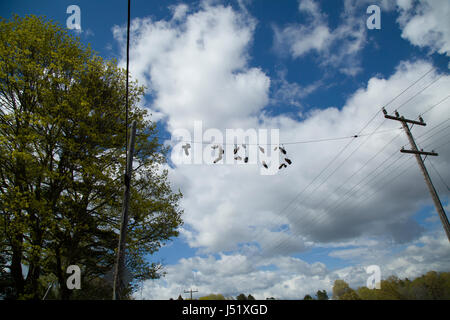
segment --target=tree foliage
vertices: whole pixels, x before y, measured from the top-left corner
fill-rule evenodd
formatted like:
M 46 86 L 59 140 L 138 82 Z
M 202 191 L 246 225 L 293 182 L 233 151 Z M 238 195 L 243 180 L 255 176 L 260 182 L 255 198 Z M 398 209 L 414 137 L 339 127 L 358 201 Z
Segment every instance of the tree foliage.
M 240 294 L 236 297 L 236 300 L 255 300 L 255 299 L 250 293 L 247 297 L 245 294 L 242 293 Z
M 333 299 L 346 300 L 450 300 L 450 272 L 445 272 L 439 273 L 431 271 L 426 274 L 419 277 L 411 281 L 407 278 L 403 280 L 393 276 L 381 281 L 381 289 L 370 289 L 366 287 L 361 287 L 354 291 L 344 280 L 336 280 L 333 289 Z
M 125 160 L 125 91 L 126 73 L 113 61 L 105 61 L 56 24 L 35 16 L 15 17 L 10 20 L 0 20 L 0 145 L 0 283 L 2 287 L 0 293 L 12 298 L 42 298 L 50 280 L 58 283 L 58 298 L 67 299 L 71 296 L 100 298 L 97 293 L 87 294 L 88 287 L 97 281 L 104 286 L 105 275 L 112 270 L 117 245 L 123 190 L 123 176 Z M 182 193 L 173 192 L 168 182 L 168 171 L 162 169 L 167 151 L 156 139 L 156 124 L 148 120 L 147 112 L 137 106 L 144 89 L 131 81 L 129 90 L 130 120 L 137 120 L 137 130 L 134 171 L 131 190 L 130 217 L 127 242 L 127 267 L 134 282 L 161 276 L 161 264 L 147 262 L 146 256 L 158 250 L 163 243 L 178 235 L 182 211 L 178 205 Z M 74 264 L 80 266 L 86 295 L 66 289 L 67 267 Z
M 221 294 L 208 294 L 210 295 L 204 296 L 199 298 L 199 300 L 226 300 L 224 296 Z
M 317 298 L 317 300 L 328 300 L 329 298 L 327 293 L 326 290 L 318 290 L 316 294 Z

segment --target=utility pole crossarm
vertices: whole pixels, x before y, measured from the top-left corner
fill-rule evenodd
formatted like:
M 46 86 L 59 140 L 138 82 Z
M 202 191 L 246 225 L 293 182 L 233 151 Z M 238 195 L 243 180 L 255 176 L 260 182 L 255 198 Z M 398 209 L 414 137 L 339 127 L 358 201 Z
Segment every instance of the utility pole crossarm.
M 198 292 L 198 290 L 194 290 L 190 289 L 189 291 L 184 290 L 184 293 L 190 293 L 190 300 L 194 299 L 193 298 L 192 293 L 194 293 Z
M 393 120 L 395 120 L 399 121 L 413 124 L 417 125 L 426 126 L 426 125 L 423 121 L 419 121 L 407 119 L 405 119 L 402 117 L 394 117 L 396 116 L 385 115 L 385 118 Z
M 421 155 L 434 156 L 438 156 L 438 154 L 433 151 L 431 152 L 422 151 L 410 150 L 401 149 L 400 151 L 401 153 L 416 154 Z
M 396 110 L 395 112 L 395 116 L 388 115 L 386 110 L 383 108 L 382 110 L 384 114 L 384 117 L 391 120 L 394 120 L 406 123 L 409 123 L 417 125 L 426 126 L 426 124 L 422 118 L 423 117 L 419 116 L 419 121 L 414 120 L 406 119 L 402 116 L 401 118 L 399 114 Z

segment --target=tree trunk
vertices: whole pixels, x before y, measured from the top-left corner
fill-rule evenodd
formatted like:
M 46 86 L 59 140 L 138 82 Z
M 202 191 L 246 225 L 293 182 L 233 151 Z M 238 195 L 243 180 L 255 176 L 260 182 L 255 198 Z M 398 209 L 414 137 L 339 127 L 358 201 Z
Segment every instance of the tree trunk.
M 16 235 L 13 241 L 12 246 L 12 253 L 13 251 L 11 262 L 11 275 L 14 281 L 15 290 L 16 292 L 16 296 L 18 297 L 24 293 L 24 280 L 22 270 L 22 243 L 23 239 L 22 235 Z

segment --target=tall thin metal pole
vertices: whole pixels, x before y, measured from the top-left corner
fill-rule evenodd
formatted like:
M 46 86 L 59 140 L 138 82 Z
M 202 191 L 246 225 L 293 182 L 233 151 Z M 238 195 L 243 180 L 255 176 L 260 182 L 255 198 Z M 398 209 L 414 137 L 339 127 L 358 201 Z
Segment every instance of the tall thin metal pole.
M 133 157 L 135 141 L 136 129 L 136 123 L 135 119 L 132 123 L 132 129 L 130 137 L 129 147 L 129 151 L 127 157 L 127 164 L 125 178 L 125 187 L 123 204 L 122 209 L 120 232 L 118 249 L 114 275 L 113 294 L 113 300 L 121 299 L 121 293 L 123 285 L 123 277 L 125 266 L 125 251 L 127 231 L 128 221 L 128 215 L 130 195 L 130 185 L 132 169 Z
M 122 208 L 121 222 L 118 249 L 114 273 L 113 294 L 112 300 L 120 299 L 123 278 L 124 266 L 124 254 L 126 238 L 126 234 L 128 221 L 129 194 L 133 156 L 134 150 L 134 143 L 136 127 L 136 122 L 133 120 L 132 127 L 132 133 L 130 137 L 130 145 L 128 148 L 128 122 L 129 114 L 128 116 L 129 98 L 129 49 L 130 27 L 130 14 L 131 0 L 128 0 L 127 23 L 127 34 L 126 57 L 126 98 L 125 102 L 126 116 L 125 122 L 126 130 L 125 140 L 126 152 L 126 163 L 124 184 L 125 184 L 124 198 Z
M 129 98 L 129 49 L 130 27 L 130 4 L 131 0 L 128 0 L 128 5 L 127 26 L 127 35 L 126 56 L 126 99 L 125 103 L 126 111 L 126 122 L 125 120 L 126 130 L 125 142 L 126 148 L 126 156 L 128 153 L 128 145 L 127 147 L 128 139 L 128 122 L 129 114 L 128 116 Z
M 49 286 L 48 287 L 48 288 L 45 293 L 43 298 L 41 299 L 44 300 L 45 300 L 50 290 L 53 285 L 53 282 L 51 282 Z

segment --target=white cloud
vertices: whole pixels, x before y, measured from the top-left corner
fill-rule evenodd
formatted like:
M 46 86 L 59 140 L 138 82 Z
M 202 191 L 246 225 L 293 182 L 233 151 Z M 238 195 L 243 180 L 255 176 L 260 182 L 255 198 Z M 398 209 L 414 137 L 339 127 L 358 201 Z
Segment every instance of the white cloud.
M 174 15 L 172 21 L 153 21 L 149 19 L 134 19 L 131 28 L 133 41 L 130 48 L 131 74 L 149 87 L 154 98 L 152 108 L 166 115 L 170 131 L 179 128 L 191 128 L 195 120 L 202 120 L 205 126 L 221 128 L 240 126 L 241 119 L 256 115 L 267 103 L 270 80 L 260 69 L 248 67 L 248 56 L 247 51 L 255 26 L 255 21 L 245 14 L 236 12 L 232 8 L 220 5 L 214 6 L 204 3 L 200 10 L 191 14 L 186 14 L 188 8 L 183 4 L 173 9 Z M 123 41 L 124 28 L 114 27 L 114 35 L 117 40 Z
M 306 97 L 320 88 L 324 87 L 323 81 L 319 80 L 305 86 L 301 86 L 301 85 L 295 82 L 290 82 L 286 80 L 287 70 L 282 70 L 277 73 L 278 78 L 271 81 L 273 93 L 271 99 L 271 105 L 286 105 L 295 106 L 302 109 L 302 105 L 301 101 Z
M 180 188 L 184 195 L 181 204 L 185 211 L 182 235 L 190 246 L 209 256 L 186 258 L 167 268 L 167 278 L 148 285 L 144 291 L 147 298 L 175 298 L 187 287 L 195 285 L 201 292 L 231 294 L 247 291 L 258 297 L 300 298 L 319 289 L 330 289 L 334 279 L 342 274 L 362 282 L 365 270 L 351 268 L 332 273 L 321 263 L 310 263 L 287 256 L 317 247 L 327 247 L 340 242 L 347 244 L 353 241 L 363 248 L 372 248 L 378 257 L 384 257 L 383 244 L 395 245 L 417 241 L 424 231 L 413 218 L 417 211 L 431 202 L 419 170 L 413 162 L 404 175 L 390 182 L 396 172 L 389 161 L 407 141 L 402 133 L 387 149 L 380 150 L 400 132 L 396 130 L 356 139 L 319 179 L 313 180 L 349 140 L 318 143 L 285 145 L 293 165 L 273 176 L 261 176 L 257 166 L 235 165 L 180 165 L 170 169 L 170 179 L 176 189 Z M 260 111 L 267 105 L 270 80 L 257 66 L 251 66 L 248 54 L 256 22 L 246 14 L 234 11 L 231 7 L 204 5 L 194 13 L 187 8 L 178 9 L 177 21 L 153 21 L 147 18 L 133 20 L 132 74 L 149 86 L 153 99 L 151 108 L 165 114 L 170 132 L 179 127 L 190 128 L 195 120 L 203 120 L 204 128 L 276 128 L 280 130 L 280 140 L 287 142 L 311 140 L 321 138 L 349 136 L 356 134 L 380 107 L 430 69 L 431 65 L 424 61 L 404 62 L 386 79 L 374 78 L 348 98 L 343 106 L 319 105 L 305 113 L 301 122 L 283 115 L 270 117 Z M 440 80 L 402 108 L 401 113 L 406 117 L 415 118 L 428 107 L 448 95 L 450 76 L 443 76 Z M 350 57 L 357 53 L 364 40 L 359 29 L 349 27 L 348 34 L 356 34 L 342 46 L 338 56 Z M 433 72 L 386 108 L 391 112 L 440 75 Z M 450 115 L 448 101 L 426 114 L 425 121 L 432 127 Z M 370 258 L 363 249 L 339 247 L 332 256 L 354 260 Z M 415 244 L 405 257 L 390 261 L 392 270 L 399 270 L 406 261 L 420 261 L 421 247 Z M 381 130 L 398 129 L 399 123 L 387 121 L 380 114 L 362 133 L 370 133 L 382 123 Z M 450 172 L 450 150 L 442 149 L 437 162 L 443 172 Z M 378 168 L 380 176 L 353 192 L 350 188 Z M 313 2 L 304 2 L 304 10 L 317 15 Z M 435 147 L 440 135 L 428 140 L 423 148 Z M 123 42 L 123 30 L 115 28 L 115 39 Z M 423 264 L 408 273 L 424 269 L 431 256 L 425 256 Z M 420 135 L 428 129 L 415 127 L 413 133 Z M 425 250 L 434 240 L 421 239 Z M 380 154 L 366 166 L 361 168 L 378 150 Z M 344 28 L 332 33 L 344 37 Z M 382 246 L 371 245 L 368 238 L 373 239 Z M 435 266 L 446 260 L 437 257 Z M 345 157 L 351 158 L 338 168 Z M 341 67 L 357 67 L 343 63 Z M 279 270 L 271 272 L 271 264 Z M 413 159 L 403 158 L 406 164 Z
M 240 254 L 230 255 L 221 254 L 217 259 L 211 256 L 181 259 L 178 264 L 167 267 L 167 276 L 160 280 L 147 281 L 144 285 L 142 299 L 162 299 L 177 298 L 180 294 L 185 297 L 183 291 L 190 287 L 198 291 L 196 298 L 213 293 L 221 293 L 229 297 L 236 297 L 239 293 L 251 294 L 257 299 L 265 299 L 269 297 L 274 297 L 278 299 L 301 299 L 307 294 L 313 295 L 319 290 L 326 290 L 331 299 L 332 287 L 335 280 L 340 279 L 347 281 L 353 289 L 366 285 L 369 276 L 366 272 L 366 268 L 371 265 L 378 265 L 381 270 L 381 278 L 385 279 L 392 275 L 412 279 L 432 270 L 439 272 L 448 271 L 448 265 L 450 261 L 450 246 L 443 232 L 436 232 L 432 235 L 425 235 L 404 249 L 394 250 L 398 253 L 389 253 L 394 247 L 390 247 L 388 243 L 370 241 L 371 245 L 367 247 L 340 250 L 341 253 L 332 255 L 346 260 L 350 255 L 355 265 L 334 270 L 329 270 L 322 262 L 308 263 L 301 259 L 292 257 L 270 258 L 263 259 L 257 258 L 250 259 Z M 134 296 L 140 300 L 140 291 Z
M 436 52 L 450 56 L 450 2 L 446 0 L 422 0 L 417 2 L 401 0 L 397 0 L 398 9 L 400 14 L 398 21 L 402 29 L 402 37 L 408 40 L 414 45 L 421 47 L 428 47 L 432 52 Z
M 320 9 L 318 3 L 312 0 L 299 0 L 299 11 L 307 16 L 305 23 L 299 24 L 293 24 L 281 29 L 274 25 L 274 46 L 279 51 L 288 50 L 289 54 L 295 59 L 310 53 L 316 53 L 321 65 L 327 67 L 333 67 L 337 69 L 342 73 L 354 76 L 361 71 L 359 54 L 366 42 L 366 31 L 365 20 L 361 18 L 361 2 L 357 2 L 353 0 L 348 0 L 344 2 L 344 9 L 340 16 L 342 22 L 332 31 L 328 25 L 327 17 Z
M 235 250 L 242 244 L 251 243 L 259 245 L 269 254 L 285 254 L 304 251 L 311 247 L 308 243 L 325 243 L 357 239 L 364 235 L 388 237 L 397 242 L 406 242 L 418 237 L 424 231 L 412 217 L 425 203 L 431 204 L 428 192 L 414 160 L 397 152 L 401 146 L 408 143 L 397 122 L 384 120 L 381 113 L 362 133 L 370 133 L 383 123 L 379 130 L 394 130 L 356 139 L 338 160 L 304 192 L 300 194 L 349 140 L 307 144 L 286 145 L 289 157 L 295 162 L 288 169 L 273 176 L 260 176 L 258 167 L 239 165 L 182 165 L 171 170 L 170 174 L 172 181 L 179 181 L 179 186 L 184 194 L 183 200 L 185 228 L 183 233 L 192 247 L 202 248 L 203 252 L 215 252 Z M 371 78 L 367 85 L 350 97 L 342 108 L 322 108 L 305 113 L 303 121 L 296 121 L 284 116 L 272 117 L 260 116 L 260 127 L 280 128 L 280 141 L 294 141 L 333 137 L 350 136 L 356 134 L 381 106 L 428 71 L 431 67 L 427 62 L 419 61 L 414 63 L 405 62 L 400 64 L 394 74 L 387 79 Z M 400 110 L 405 117 L 415 118 L 427 108 L 448 95 L 446 89 L 450 84 L 450 76 L 443 76 L 440 80 L 405 105 Z M 419 136 L 449 116 L 448 100 L 425 114 L 426 128 L 414 128 L 413 132 Z M 420 82 L 386 108 L 390 113 L 439 76 L 431 73 Z M 436 163 L 442 172 L 450 171 L 450 153 L 448 149 L 442 149 Z M 422 148 L 436 147 L 445 132 L 431 138 L 423 145 L 418 141 Z M 407 173 L 392 181 L 388 180 L 405 168 Z M 337 166 L 352 153 L 350 159 L 336 171 Z M 355 174 L 379 150 L 378 156 Z M 394 142 L 381 150 L 390 141 L 397 136 Z M 325 178 L 330 175 L 329 179 L 324 183 Z
M 188 5 L 184 4 L 181 4 L 174 6 L 171 8 L 173 13 L 173 20 L 180 20 L 184 19 L 189 8 Z
M 308 17 L 308 23 L 304 24 L 293 24 L 280 30 L 277 26 L 274 26 L 275 45 L 280 51 L 287 47 L 289 52 L 294 58 L 298 58 L 312 51 L 320 53 L 328 49 L 331 44 L 332 39 L 331 34 L 326 22 L 326 18 L 322 13 L 317 3 L 311 0 L 299 1 L 299 11 L 305 13 Z

